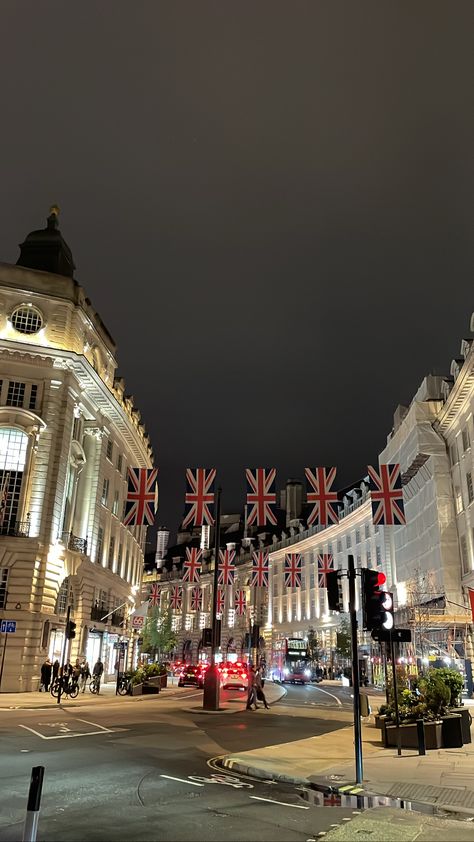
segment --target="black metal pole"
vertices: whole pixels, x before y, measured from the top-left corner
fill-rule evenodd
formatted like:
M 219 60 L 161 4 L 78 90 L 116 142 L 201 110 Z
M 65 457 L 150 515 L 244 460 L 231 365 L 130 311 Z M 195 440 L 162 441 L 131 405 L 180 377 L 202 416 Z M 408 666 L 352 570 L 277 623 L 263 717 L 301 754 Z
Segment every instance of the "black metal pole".
M 68 605 L 67 611 L 65 631 L 64 638 L 62 655 L 61 660 L 61 664 L 59 672 L 59 685 L 58 690 L 57 703 L 60 704 L 63 683 L 63 679 L 65 660 L 66 655 L 67 639 L 68 641 L 67 635 L 69 627 L 70 614 L 72 606 Z
M 1 687 L 5 658 L 6 648 L 7 646 L 8 634 L 9 633 L 5 632 L 4 646 L 3 649 L 1 666 L 0 671 L 0 689 Z
M 221 493 L 222 489 L 219 487 L 216 493 L 215 516 L 214 570 L 213 585 L 212 614 L 212 631 L 210 664 L 205 674 L 203 700 L 203 709 L 210 710 L 219 710 L 220 684 L 220 677 L 216 665 L 215 658 L 217 646 L 217 608 L 219 553 L 220 545 L 220 519 Z
M 355 575 L 354 556 L 348 555 L 349 603 L 351 627 L 352 663 L 354 722 L 354 734 L 356 777 L 356 783 L 362 783 L 363 777 L 362 740 L 360 714 L 360 694 L 359 675 L 358 652 L 357 629 L 357 614 L 355 604 Z
M 388 668 L 387 664 L 389 645 L 387 642 L 380 644 L 383 659 L 384 669 L 385 690 L 386 698 L 386 702 L 388 706 L 390 702 L 389 692 L 388 675 Z
M 27 806 L 27 812 L 25 820 L 22 842 L 35 842 L 37 836 L 37 832 L 44 774 L 45 766 L 38 766 L 32 768 Z
M 392 666 L 393 686 L 394 700 L 395 716 L 397 735 L 397 752 L 398 756 L 401 756 L 401 736 L 399 716 L 398 697 L 398 690 L 396 670 L 395 650 L 392 632 L 390 629 L 390 645 Z

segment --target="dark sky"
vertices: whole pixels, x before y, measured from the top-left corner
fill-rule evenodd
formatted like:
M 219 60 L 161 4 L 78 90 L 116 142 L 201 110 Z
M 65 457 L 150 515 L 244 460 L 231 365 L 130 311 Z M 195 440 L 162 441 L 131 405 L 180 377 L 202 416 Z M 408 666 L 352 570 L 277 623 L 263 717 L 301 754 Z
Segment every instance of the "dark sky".
M 225 510 L 240 509 L 245 496 L 244 467 L 277 466 L 277 483 L 303 475 L 305 465 L 338 465 L 338 488 L 360 478 L 384 444 L 397 403 L 409 401 L 427 371 L 446 373 L 469 328 L 473 271 L 473 2 L 356 2 L 279 0 L 159 2 L 83 2 L 3 0 L 1 9 L 0 94 L 0 259 L 16 263 L 19 243 L 29 230 L 43 226 L 52 201 L 61 206 L 60 226 L 77 262 L 77 277 L 118 343 L 119 370 L 136 400 L 152 440 L 161 476 L 159 521 L 174 530 L 182 514 L 185 466 L 217 466 Z

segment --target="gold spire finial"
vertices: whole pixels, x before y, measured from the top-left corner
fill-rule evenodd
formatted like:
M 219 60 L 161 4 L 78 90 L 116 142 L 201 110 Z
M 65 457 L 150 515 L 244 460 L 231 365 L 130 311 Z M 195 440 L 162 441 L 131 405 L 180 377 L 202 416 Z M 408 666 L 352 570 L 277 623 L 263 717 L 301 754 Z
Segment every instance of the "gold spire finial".
M 60 209 L 58 205 L 57 204 L 53 204 L 50 208 L 50 215 L 55 215 L 56 217 L 59 216 Z

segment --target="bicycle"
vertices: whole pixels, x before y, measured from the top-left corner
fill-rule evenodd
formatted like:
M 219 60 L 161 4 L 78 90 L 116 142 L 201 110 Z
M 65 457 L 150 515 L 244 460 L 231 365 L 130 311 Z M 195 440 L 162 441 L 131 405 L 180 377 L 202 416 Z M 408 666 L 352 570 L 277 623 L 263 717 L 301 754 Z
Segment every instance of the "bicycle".
M 79 688 L 77 681 L 71 680 L 70 682 L 68 676 L 63 676 L 62 678 L 61 695 L 67 696 L 74 699 L 78 696 Z M 59 696 L 59 691 L 61 680 L 58 676 L 51 685 L 50 690 L 51 695 L 55 698 Z
M 100 676 L 96 675 L 93 675 L 89 684 L 89 689 L 92 694 L 99 694 L 100 690 Z
M 130 679 L 123 675 L 119 679 L 117 689 L 118 694 L 123 696 L 129 694 L 131 690 L 131 686 Z

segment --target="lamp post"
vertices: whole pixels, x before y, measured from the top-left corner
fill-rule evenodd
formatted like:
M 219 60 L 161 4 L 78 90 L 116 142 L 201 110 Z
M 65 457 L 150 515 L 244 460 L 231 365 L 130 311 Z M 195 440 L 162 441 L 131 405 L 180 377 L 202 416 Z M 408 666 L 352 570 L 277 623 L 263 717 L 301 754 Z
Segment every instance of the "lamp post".
M 217 603 L 218 589 L 218 576 L 219 556 L 220 534 L 220 515 L 221 489 L 219 486 L 216 494 L 215 517 L 215 527 L 214 574 L 212 608 L 212 632 L 210 664 L 205 673 L 203 699 L 203 709 L 213 711 L 219 710 L 220 691 L 220 677 L 215 660 L 216 651 L 218 643 Z

